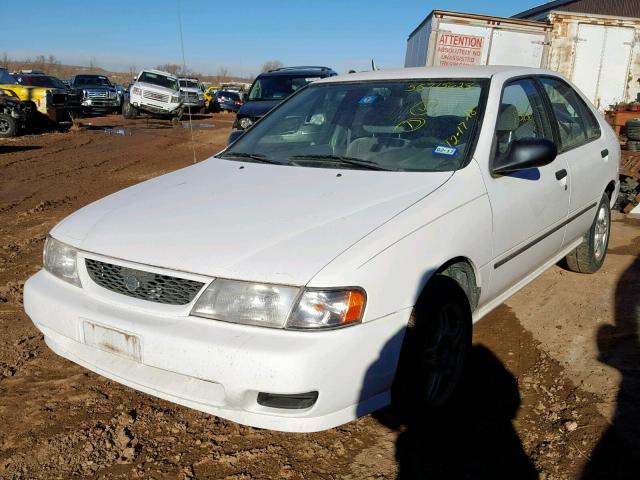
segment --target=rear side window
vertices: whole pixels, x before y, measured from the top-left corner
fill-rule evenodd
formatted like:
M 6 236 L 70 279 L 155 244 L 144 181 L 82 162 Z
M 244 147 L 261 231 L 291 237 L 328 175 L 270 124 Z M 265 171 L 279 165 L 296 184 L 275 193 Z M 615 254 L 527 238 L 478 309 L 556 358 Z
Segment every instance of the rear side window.
M 507 84 L 504 88 L 496 128 L 496 137 L 497 145 L 496 158 L 500 159 L 507 156 L 513 141 L 523 139 L 546 139 L 553 140 L 552 131 L 544 106 L 543 99 L 533 80 L 529 79 L 521 79 Z
M 589 141 L 600 137 L 601 133 L 598 122 L 591 110 L 569 85 L 558 79 L 544 77 L 540 80 L 551 103 L 559 131 L 562 150 L 567 150 L 581 145 Z

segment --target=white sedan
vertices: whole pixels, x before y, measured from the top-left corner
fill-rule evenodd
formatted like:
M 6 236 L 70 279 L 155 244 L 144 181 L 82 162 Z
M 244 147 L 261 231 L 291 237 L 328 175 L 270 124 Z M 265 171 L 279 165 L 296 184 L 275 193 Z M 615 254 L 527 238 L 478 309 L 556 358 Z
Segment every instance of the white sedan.
M 45 242 L 44 268 L 25 283 L 24 308 L 54 352 L 118 382 L 159 397 L 247 425 L 285 431 L 315 431 L 334 427 L 396 401 L 418 408 L 443 404 L 454 391 L 471 344 L 472 324 L 562 258 L 571 270 L 592 274 L 603 264 L 609 239 L 610 211 L 618 190 L 619 145 L 613 131 L 579 91 L 555 72 L 513 67 L 476 67 L 468 68 L 420 68 L 369 72 L 319 80 L 296 92 L 217 155 L 198 164 L 130 187 L 81 209 L 56 225 Z

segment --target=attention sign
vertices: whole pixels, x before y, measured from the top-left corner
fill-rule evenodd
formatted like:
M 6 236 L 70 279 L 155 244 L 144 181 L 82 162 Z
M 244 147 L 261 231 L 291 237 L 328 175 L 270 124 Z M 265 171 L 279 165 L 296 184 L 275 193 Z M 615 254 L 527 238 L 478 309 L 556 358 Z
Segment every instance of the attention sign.
M 484 43 L 485 37 L 443 32 L 440 32 L 439 37 L 434 64 L 442 66 L 469 65 L 482 65 L 482 50 Z

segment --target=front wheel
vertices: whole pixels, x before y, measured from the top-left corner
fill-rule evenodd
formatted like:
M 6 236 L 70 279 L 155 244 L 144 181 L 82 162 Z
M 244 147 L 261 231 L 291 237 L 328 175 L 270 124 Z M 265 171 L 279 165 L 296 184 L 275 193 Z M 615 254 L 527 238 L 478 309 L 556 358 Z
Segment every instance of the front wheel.
M 394 387 L 394 404 L 397 399 L 401 407 L 416 410 L 425 407 L 438 407 L 448 401 L 455 391 L 464 370 L 465 362 L 471 348 L 472 332 L 471 313 L 467 297 L 456 281 L 443 275 L 436 275 L 431 279 L 427 288 L 413 311 L 407 327 Z
M 18 123 L 14 118 L 7 114 L 2 113 L 4 114 L 0 114 L 0 138 L 7 138 L 12 137 L 17 135 L 18 129 Z
M 603 263 L 605 258 L 609 240 L 611 220 L 610 205 L 610 199 L 605 193 L 600 200 L 595 218 L 589 230 L 585 235 L 582 242 L 577 248 L 567 255 L 565 259 L 568 268 L 572 271 L 582 273 L 594 273 L 599 270 Z
M 122 106 L 122 114 L 124 118 L 129 119 L 135 119 L 138 115 L 138 110 L 126 100 L 125 100 Z

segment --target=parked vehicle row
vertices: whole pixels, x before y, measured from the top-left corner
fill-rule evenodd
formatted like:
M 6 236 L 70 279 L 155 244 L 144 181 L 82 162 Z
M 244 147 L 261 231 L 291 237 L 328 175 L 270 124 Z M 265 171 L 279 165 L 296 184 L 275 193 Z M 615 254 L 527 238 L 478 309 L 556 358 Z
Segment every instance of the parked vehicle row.
M 184 113 L 223 112 L 237 113 L 233 128 L 242 130 L 249 127 L 280 102 L 300 88 L 315 80 L 337 75 L 332 69 L 325 67 L 283 67 L 259 75 L 249 89 L 248 96 L 244 95 L 245 84 L 227 83 L 206 86 L 196 78 L 178 77 L 170 73 L 152 69 L 143 69 L 126 89 L 121 85 L 115 84 L 105 75 L 84 73 L 76 75 L 67 80 L 61 80 L 42 71 L 24 70 L 11 74 L 5 69 L 0 69 L 0 85 L 25 103 L 26 120 L 18 122 L 25 125 L 42 117 L 53 123 L 69 121 L 75 116 L 121 112 L 125 118 L 132 119 L 144 114 L 162 118 L 180 119 Z M 4 129 L 13 134 L 19 131 L 18 127 Z

